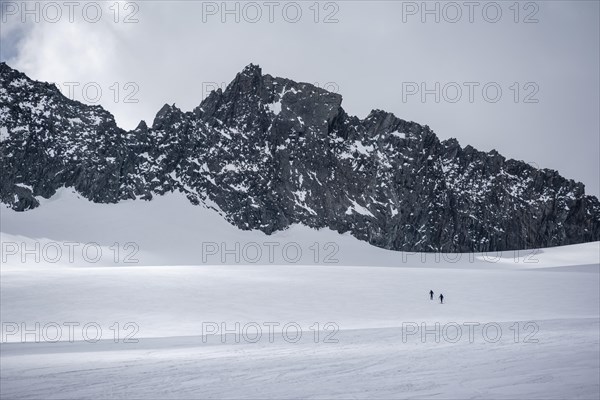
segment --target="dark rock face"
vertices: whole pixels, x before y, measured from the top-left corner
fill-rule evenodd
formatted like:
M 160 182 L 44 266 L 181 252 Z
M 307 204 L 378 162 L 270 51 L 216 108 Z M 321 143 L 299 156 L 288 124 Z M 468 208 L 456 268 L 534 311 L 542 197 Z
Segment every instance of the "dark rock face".
M 374 109 L 364 121 L 346 114 L 341 106 L 342 97 L 309 84 L 263 75 L 258 66 L 250 65 L 237 75 L 225 91 L 214 91 L 191 113 L 165 104 L 149 128 L 143 120 L 135 130 L 127 132 L 117 127 L 112 115 L 98 106 L 88 106 L 65 98 L 54 85 L 38 82 L 0 63 L 0 201 L 21 212 L 39 206 L 36 196 L 51 197 L 62 186 L 73 187 L 83 196 L 97 203 L 113 203 L 125 199 L 145 199 L 176 190 L 184 192 L 193 204 L 207 203 L 240 229 L 259 229 L 269 234 L 295 223 L 346 232 L 381 248 L 410 251 L 492 251 L 554 246 L 600 240 L 600 204 L 595 197 L 585 195 L 583 185 L 561 177 L 556 171 L 536 169 L 523 162 L 506 159 L 496 152 L 482 153 L 469 146 L 462 148 L 454 138 L 441 142 L 428 127 L 396 118 L 393 114 Z

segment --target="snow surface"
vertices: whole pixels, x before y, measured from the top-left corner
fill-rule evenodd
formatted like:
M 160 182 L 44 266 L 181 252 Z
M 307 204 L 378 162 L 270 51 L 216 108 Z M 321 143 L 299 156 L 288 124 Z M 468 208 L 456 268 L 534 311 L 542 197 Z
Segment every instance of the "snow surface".
M 281 111 L 281 105 L 282 107 L 281 101 L 281 97 L 279 100 L 273 103 L 267 104 L 267 106 L 271 112 L 272 112 L 276 115 L 278 115 Z
M 373 214 L 365 207 L 362 206 L 355 201 L 351 199 L 348 199 L 352 202 L 352 206 L 349 206 L 346 212 L 346 214 L 351 214 L 354 212 L 367 216 L 373 217 L 374 218 Z
M 138 200 L 106 205 L 93 204 L 65 188 L 38 208 L 21 214 L 5 208 L 0 211 L 2 252 L 0 306 L 2 325 L 0 392 L 1 398 L 492 398 L 599 398 L 600 390 L 599 306 L 600 302 L 600 243 L 499 254 L 411 254 L 377 249 L 346 234 L 297 226 L 270 236 L 257 231 L 241 231 L 226 222 L 215 210 L 190 204 L 181 194 L 171 194 L 146 202 Z M 86 323 L 96 323 L 103 330 L 96 343 L 85 342 L 82 328 Z M 93 242 L 102 248 L 102 258 L 94 264 L 80 250 Z M 429 300 L 429 289 L 445 294 L 445 304 Z M 53 322 L 62 327 L 57 343 L 50 342 Z M 22 337 L 23 328 L 35 331 L 35 322 L 50 329 Z M 294 330 L 283 333 L 285 325 L 301 328 L 302 336 L 294 343 Z M 67 255 L 67 242 L 77 242 L 72 263 Z M 433 331 L 439 322 L 439 342 L 433 332 L 423 337 L 423 324 Z M 35 243 L 47 251 L 35 263 Z M 49 262 L 58 246 L 64 252 L 56 263 Z M 235 331 L 239 322 L 238 334 L 220 335 L 221 327 Z M 462 335 L 454 342 L 455 330 L 453 322 L 462 327 Z M 135 263 L 124 262 L 133 247 Z M 254 264 L 248 261 L 255 260 L 257 247 L 264 253 Z M 122 342 L 132 332 L 137 342 Z M 76 322 L 70 338 L 66 324 Z M 474 323 L 472 341 L 466 323 Z M 20 328 L 15 335 L 8 332 L 15 323 Z M 497 327 L 502 330 L 497 342 L 493 340 Z M 263 335 L 255 341 L 256 326 Z M 115 242 L 120 251 L 115 261 Z M 210 327 L 220 330 L 209 334 Z
M 397 137 L 398 137 L 402 139 L 406 139 L 406 133 L 398 131 L 395 131 L 390 134 Z
M 3 142 L 9 139 L 10 137 L 10 136 L 6 127 L 5 126 L 1 126 L 0 129 L 0 142 Z

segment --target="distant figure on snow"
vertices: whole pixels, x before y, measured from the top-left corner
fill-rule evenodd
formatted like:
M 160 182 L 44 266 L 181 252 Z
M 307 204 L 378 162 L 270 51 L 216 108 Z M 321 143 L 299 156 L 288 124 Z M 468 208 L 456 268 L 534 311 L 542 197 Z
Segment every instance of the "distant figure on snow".
M 443 294 L 440 294 L 439 299 L 440 299 L 440 303 L 443 304 L 443 300 L 444 298 Z
M 434 293 L 433 290 L 430 290 L 429 295 L 430 293 L 430 300 L 433 300 Z

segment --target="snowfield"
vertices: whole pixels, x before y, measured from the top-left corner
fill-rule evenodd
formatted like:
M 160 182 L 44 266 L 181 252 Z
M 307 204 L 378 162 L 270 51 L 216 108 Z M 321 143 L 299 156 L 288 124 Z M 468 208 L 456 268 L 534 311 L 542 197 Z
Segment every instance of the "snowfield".
M 0 270 L 2 335 L 0 365 L 1 398 L 96 398 L 453 398 L 569 398 L 596 399 L 600 397 L 600 243 L 499 254 L 410 254 L 377 249 L 346 234 L 297 226 L 270 236 L 256 231 L 238 231 L 213 210 L 190 204 L 182 195 L 165 195 L 150 202 L 128 201 L 113 205 L 95 205 L 65 189 L 36 209 L 23 213 L 1 209 L 2 266 Z M 429 289 L 435 290 L 435 300 L 429 300 Z M 444 305 L 436 298 L 443 292 Z

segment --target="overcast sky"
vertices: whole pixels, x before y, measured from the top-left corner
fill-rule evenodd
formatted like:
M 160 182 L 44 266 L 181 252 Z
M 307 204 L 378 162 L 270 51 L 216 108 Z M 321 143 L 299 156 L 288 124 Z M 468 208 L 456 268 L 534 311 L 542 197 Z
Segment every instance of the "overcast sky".
M 225 10 L 221 2 L 183 1 L 153 1 L 78 3 L 70 8 L 61 1 L 52 4 L 29 2 L 27 13 L 22 2 L 2 1 L 0 59 L 34 79 L 58 83 L 64 94 L 69 95 L 69 82 L 77 82 L 71 93 L 75 99 L 104 106 L 124 129 L 133 129 L 142 118 L 150 124 L 163 103 L 174 103 L 187 112 L 200 103 L 208 88 L 229 83 L 247 63 L 260 64 L 264 73 L 316 84 L 343 95 L 343 106 L 348 113 L 363 118 L 374 108 L 385 109 L 401 118 L 429 125 L 442 140 L 452 137 L 486 152 L 494 148 L 506 157 L 522 160 L 538 167 L 557 169 L 563 176 L 585 183 L 587 194 L 600 195 L 600 30 L 599 1 L 555 1 L 521 2 L 515 8 L 515 1 L 483 2 L 427 2 L 419 2 L 381 1 L 294 2 L 228 2 Z

